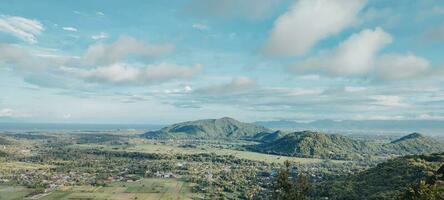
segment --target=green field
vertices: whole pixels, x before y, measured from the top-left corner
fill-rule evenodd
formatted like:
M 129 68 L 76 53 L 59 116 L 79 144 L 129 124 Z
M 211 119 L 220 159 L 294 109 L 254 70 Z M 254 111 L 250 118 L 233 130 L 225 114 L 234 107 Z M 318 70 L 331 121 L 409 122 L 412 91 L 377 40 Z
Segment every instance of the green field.
M 0 171 L 13 171 L 17 170 L 36 169 L 42 169 L 49 168 L 52 166 L 48 165 L 42 165 L 33 163 L 17 162 L 6 162 L 2 160 L 0 160 Z
M 22 186 L 18 186 L 6 185 L 0 184 L 0 200 L 20 200 L 25 198 L 28 194 L 32 192 L 32 190 Z
M 77 199 L 118 200 L 136 199 L 143 200 L 167 200 L 172 199 L 176 200 L 187 199 L 192 199 L 199 196 L 191 191 L 191 185 L 182 181 L 174 179 L 143 179 L 139 181 L 130 183 L 124 182 L 117 182 L 105 187 L 83 186 L 69 186 L 61 188 L 44 195 L 37 196 L 33 199 L 52 200 L 58 199 L 67 200 Z M 34 190 L 22 186 L 0 185 L 0 200 L 19 200 L 24 199 Z
M 100 146 L 107 150 L 122 150 L 136 152 L 154 153 L 187 154 L 212 153 L 219 155 L 232 155 L 239 158 L 256 161 L 263 161 L 269 163 L 282 163 L 287 160 L 298 163 L 303 164 L 308 164 L 319 163 L 325 161 L 325 159 L 308 158 L 304 158 L 285 156 L 274 155 L 248 151 L 234 150 L 236 149 L 221 148 L 213 147 L 209 145 L 199 145 L 195 148 L 186 148 L 180 147 L 174 144 L 156 144 L 136 141 L 134 145 L 124 149 L 117 149 L 112 146 L 106 145 Z M 93 147 L 97 147 L 98 145 L 90 146 L 92 145 L 79 145 L 77 146 L 86 148 Z M 348 162 L 346 161 L 328 160 L 334 162 Z
M 139 181 L 130 183 L 124 182 L 117 182 L 113 183 L 109 186 L 104 187 L 82 186 L 74 186 L 61 188 L 56 191 L 52 192 L 48 195 L 39 199 L 49 200 L 56 199 L 94 199 L 103 200 L 107 199 L 112 200 L 140 199 L 144 200 L 177 199 L 192 199 L 193 197 L 197 197 L 196 194 L 191 193 L 190 185 L 179 180 L 173 179 L 143 179 Z

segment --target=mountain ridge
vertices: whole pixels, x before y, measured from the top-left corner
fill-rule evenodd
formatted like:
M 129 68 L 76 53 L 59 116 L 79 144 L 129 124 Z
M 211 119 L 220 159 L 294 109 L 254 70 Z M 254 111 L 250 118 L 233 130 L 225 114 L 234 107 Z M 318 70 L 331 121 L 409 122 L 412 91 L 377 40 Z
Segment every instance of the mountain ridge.
M 151 138 L 186 138 L 209 139 L 228 138 L 235 139 L 252 137 L 258 133 L 265 132 L 271 132 L 271 130 L 259 125 L 249 123 L 245 123 L 241 122 L 229 117 L 224 117 L 217 119 L 205 119 L 192 121 L 188 121 L 174 124 L 155 131 L 150 131 L 143 134 L 142 133 L 142 137 Z
M 336 159 L 345 160 L 364 159 L 373 156 L 379 156 L 387 157 L 393 155 L 406 155 L 426 153 L 434 153 L 444 151 L 444 144 L 419 133 L 413 133 L 387 143 L 372 143 L 350 138 L 346 136 L 338 134 L 329 134 L 311 131 L 300 131 L 285 134 L 279 138 L 274 135 L 277 133 L 261 134 L 259 138 L 269 138 L 269 134 L 275 140 L 267 141 L 262 141 L 262 143 L 257 145 L 251 145 L 246 147 L 254 151 L 282 155 L 302 157 Z

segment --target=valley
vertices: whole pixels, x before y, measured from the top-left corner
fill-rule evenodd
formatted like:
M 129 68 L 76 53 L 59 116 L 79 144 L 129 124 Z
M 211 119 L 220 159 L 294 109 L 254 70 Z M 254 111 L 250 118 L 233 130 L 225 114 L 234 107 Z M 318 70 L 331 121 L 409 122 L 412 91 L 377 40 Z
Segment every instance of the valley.
M 146 136 L 154 132 L 117 130 L 86 132 L 79 131 L 17 132 L 5 132 L 0 135 L 0 199 L 196 199 L 271 199 L 275 194 L 276 181 L 287 163 L 291 163 L 290 177 L 307 176 L 312 188 L 309 194 L 313 200 L 326 198 L 339 199 L 369 191 L 368 199 L 390 199 L 401 194 L 404 189 L 421 180 L 426 180 L 443 164 L 444 158 L 442 154 L 431 154 L 442 152 L 443 146 L 430 137 L 415 133 L 389 141 L 375 136 L 363 139 L 339 135 L 306 131 L 300 132 L 277 132 L 250 124 L 246 125 L 233 119 L 224 118 L 220 120 L 190 122 L 172 126 L 176 129 L 166 128 L 163 136 L 156 132 L 155 137 Z M 379 181 L 393 180 L 382 189 Z M 416 158 L 420 154 L 431 155 Z M 394 173 L 378 173 L 383 171 L 390 171 Z M 179 134 L 170 130 L 180 130 Z M 233 135 L 233 131 L 242 134 Z M 400 168 L 393 171 L 394 167 Z

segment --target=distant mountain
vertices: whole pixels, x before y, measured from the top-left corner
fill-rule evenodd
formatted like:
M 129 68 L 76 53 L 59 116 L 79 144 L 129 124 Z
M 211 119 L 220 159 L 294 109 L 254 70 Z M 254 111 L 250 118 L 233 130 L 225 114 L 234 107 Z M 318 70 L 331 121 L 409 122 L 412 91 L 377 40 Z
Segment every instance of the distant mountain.
M 207 119 L 194 121 L 190 121 L 176 124 L 166 127 L 156 131 L 150 131 L 142 135 L 143 137 L 152 138 L 187 138 L 210 139 L 216 139 L 223 138 L 228 139 L 251 138 L 259 133 L 268 132 L 272 131 L 260 125 L 240 122 L 231 118 L 226 117 L 218 119 Z
M 370 146 L 361 141 L 354 140 L 344 136 L 336 134 L 327 134 L 309 131 L 304 131 L 300 132 L 289 133 L 281 138 L 271 142 L 258 145 L 251 147 L 255 150 L 262 152 L 285 155 L 301 157 L 323 158 L 342 159 L 360 159 L 364 153 L 371 151 Z
M 255 122 L 255 124 L 261 125 L 273 129 L 301 130 L 341 130 L 364 131 L 389 131 L 412 132 L 417 131 L 421 132 L 434 133 L 440 133 L 444 132 L 444 121 L 440 120 L 350 120 L 336 121 L 326 119 L 328 120 L 319 120 L 311 122 L 305 123 L 298 122 L 286 120 L 272 121 L 263 121 Z
M 318 188 L 323 191 L 315 191 L 320 197 L 324 196 L 328 196 L 332 199 L 373 199 L 375 200 L 394 199 L 410 185 L 417 184 L 420 180 L 424 180 L 428 182 L 434 182 L 439 187 L 444 188 L 444 173 L 438 169 L 444 169 L 444 151 L 443 153 L 420 155 L 412 155 L 395 158 L 379 164 L 376 166 L 359 173 L 347 177 L 343 180 L 339 180 L 328 181 Z
M 356 160 L 369 158 L 371 156 L 386 157 L 393 155 L 406 155 L 424 153 L 434 153 L 444 151 L 444 144 L 433 139 L 433 138 L 424 136 L 418 133 L 413 133 L 396 140 L 389 143 L 371 143 L 353 139 L 348 137 L 337 134 L 326 134 L 318 132 L 305 131 L 284 134 L 277 132 L 265 134 L 265 133 L 258 134 L 255 138 L 261 138 L 263 143 L 261 144 L 250 146 L 248 148 L 255 151 L 283 155 L 300 157 L 323 158 L 337 159 Z

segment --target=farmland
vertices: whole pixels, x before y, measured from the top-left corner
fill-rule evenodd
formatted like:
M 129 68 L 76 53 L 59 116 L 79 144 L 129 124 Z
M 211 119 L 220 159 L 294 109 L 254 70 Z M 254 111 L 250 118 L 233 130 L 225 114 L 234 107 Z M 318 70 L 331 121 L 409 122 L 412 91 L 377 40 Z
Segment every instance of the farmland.
M 162 140 L 139 138 L 135 132 L 110 131 L 101 133 L 62 132 L 52 133 L 24 133 L 8 134 L 1 136 L 10 143 L 2 146 L 3 155 L 0 159 L 0 180 L 1 184 L 0 199 L 147 199 L 181 199 L 214 198 L 244 199 L 256 196 L 269 196 L 274 174 L 281 168 L 284 161 L 289 160 L 300 170 L 310 174 L 315 179 L 321 179 L 341 173 L 362 169 L 365 165 L 348 161 L 342 161 L 308 158 L 302 158 L 265 154 L 246 150 L 243 146 L 257 143 L 252 141 L 242 140 L 231 141 L 225 140 Z

